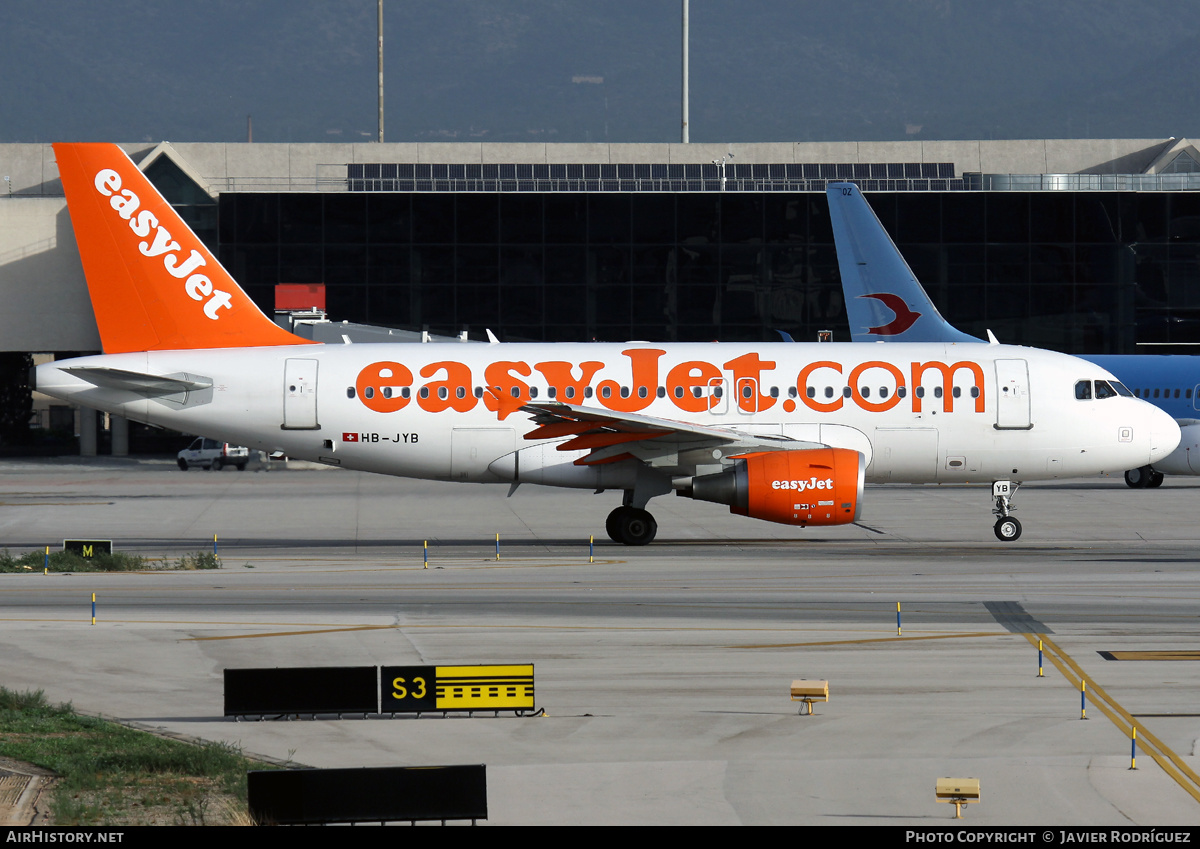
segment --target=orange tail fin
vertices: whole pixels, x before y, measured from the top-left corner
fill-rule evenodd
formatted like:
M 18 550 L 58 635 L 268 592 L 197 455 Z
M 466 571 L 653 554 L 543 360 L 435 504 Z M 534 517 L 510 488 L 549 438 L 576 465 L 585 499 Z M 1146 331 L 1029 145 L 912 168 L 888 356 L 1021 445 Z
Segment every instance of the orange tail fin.
M 113 144 L 54 144 L 55 153 L 105 353 L 165 350 L 314 344 L 279 327 L 264 315 L 122 150 Z

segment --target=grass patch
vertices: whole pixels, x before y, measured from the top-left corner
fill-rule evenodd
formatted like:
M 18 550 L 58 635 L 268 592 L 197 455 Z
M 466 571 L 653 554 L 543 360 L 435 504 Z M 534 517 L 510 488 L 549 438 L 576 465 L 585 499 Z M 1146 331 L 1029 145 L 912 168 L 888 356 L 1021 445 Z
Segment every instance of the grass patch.
M 70 704 L 50 705 L 42 691 L 16 693 L 0 686 L 0 754 L 53 770 L 62 778 L 54 787 L 50 807 L 54 825 L 156 825 L 249 824 L 246 808 L 246 770 L 265 767 L 243 756 L 237 747 L 218 743 L 194 745 L 159 737 L 96 718 L 78 715 Z
M 154 560 L 138 555 L 116 552 L 109 554 L 100 553 L 90 558 L 85 558 L 72 551 L 51 551 L 47 562 L 45 551 L 34 551 L 14 558 L 6 549 L 0 555 L 0 573 L 19 573 L 40 572 L 47 568 L 52 572 L 106 572 L 168 570 L 196 570 L 219 569 L 222 565 L 220 558 L 211 552 L 199 551 L 184 555 L 176 560 L 166 557 Z

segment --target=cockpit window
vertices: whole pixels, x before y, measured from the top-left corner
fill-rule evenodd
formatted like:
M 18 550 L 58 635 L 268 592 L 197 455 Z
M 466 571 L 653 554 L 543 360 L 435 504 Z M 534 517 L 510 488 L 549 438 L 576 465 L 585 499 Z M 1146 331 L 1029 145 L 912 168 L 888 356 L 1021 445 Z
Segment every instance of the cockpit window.
M 1088 400 L 1092 398 L 1092 390 L 1091 381 L 1085 380 L 1081 380 L 1076 383 L 1075 388 L 1075 396 L 1077 400 Z
M 1124 397 L 1134 397 L 1134 394 L 1126 387 L 1121 383 L 1117 381 L 1109 381 L 1112 387 L 1116 390 L 1118 394 Z
M 1095 390 L 1096 398 L 1101 399 L 1113 397 L 1117 395 L 1116 391 L 1107 381 L 1097 380 L 1095 383 Z

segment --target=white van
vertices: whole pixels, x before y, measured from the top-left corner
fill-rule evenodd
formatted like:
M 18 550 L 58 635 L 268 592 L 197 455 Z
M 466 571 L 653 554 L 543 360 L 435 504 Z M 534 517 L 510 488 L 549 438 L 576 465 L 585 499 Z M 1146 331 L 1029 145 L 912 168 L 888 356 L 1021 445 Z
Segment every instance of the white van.
M 236 446 L 206 438 L 197 438 L 186 448 L 178 452 L 177 461 L 180 469 L 185 471 L 194 466 L 217 471 L 226 465 L 235 465 L 239 471 L 244 471 L 249 460 L 249 451 L 246 447 Z

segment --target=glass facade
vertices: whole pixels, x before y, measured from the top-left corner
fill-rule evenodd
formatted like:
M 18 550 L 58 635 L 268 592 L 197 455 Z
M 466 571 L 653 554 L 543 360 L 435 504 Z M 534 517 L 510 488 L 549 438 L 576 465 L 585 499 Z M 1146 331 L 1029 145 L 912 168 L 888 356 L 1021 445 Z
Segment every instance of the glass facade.
M 467 326 L 478 339 L 488 327 L 504 340 L 776 341 L 783 330 L 799 341 L 814 341 L 818 330 L 831 329 L 839 342 L 849 337 L 826 199 L 819 192 L 377 192 L 221 194 L 218 209 L 218 249 L 221 260 L 265 311 L 271 311 L 276 283 L 325 283 L 330 318 L 454 335 Z M 1082 353 L 1133 353 L 1138 343 L 1200 344 L 1200 192 L 1012 192 L 870 192 L 868 200 L 945 316 L 964 331 L 981 336 L 990 328 L 1001 341 Z

